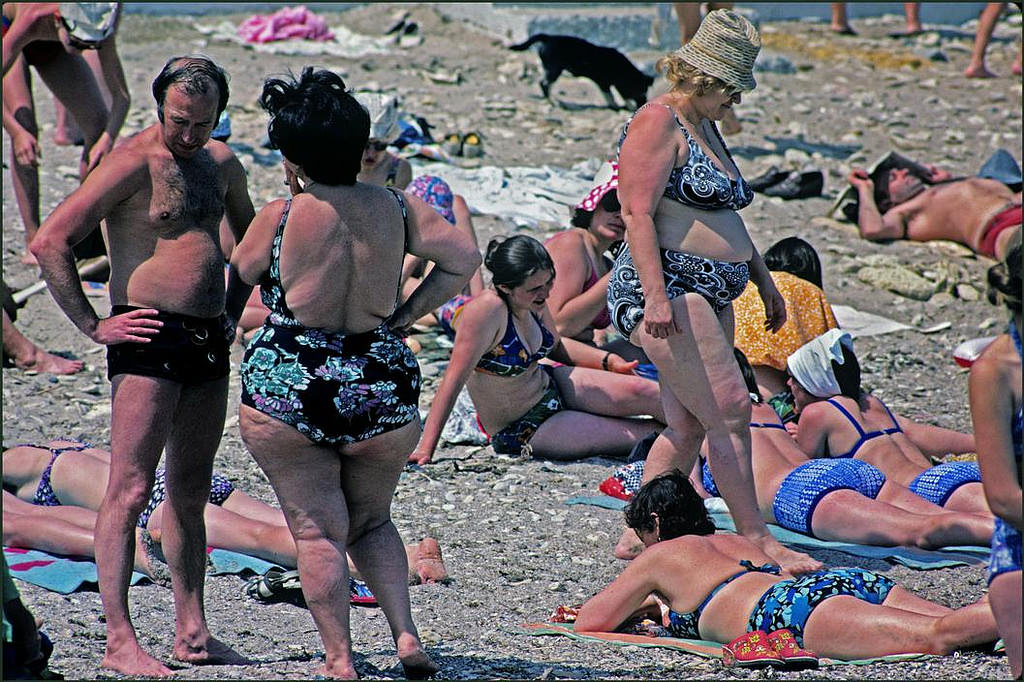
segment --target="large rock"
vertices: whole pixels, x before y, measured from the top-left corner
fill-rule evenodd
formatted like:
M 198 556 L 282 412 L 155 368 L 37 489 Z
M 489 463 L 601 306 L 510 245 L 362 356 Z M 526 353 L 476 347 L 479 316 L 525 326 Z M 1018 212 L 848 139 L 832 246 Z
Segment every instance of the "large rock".
M 861 267 L 857 273 L 858 279 L 874 287 L 916 300 L 927 301 L 934 292 L 934 283 L 905 267 L 893 265 L 882 265 Z

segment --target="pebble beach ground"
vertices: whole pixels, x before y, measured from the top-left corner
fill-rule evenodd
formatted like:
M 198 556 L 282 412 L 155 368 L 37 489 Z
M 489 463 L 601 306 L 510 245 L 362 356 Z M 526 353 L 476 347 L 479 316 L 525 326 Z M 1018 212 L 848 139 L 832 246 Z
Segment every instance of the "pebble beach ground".
M 999 333 L 1005 315 L 984 300 L 984 272 L 991 263 L 950 244 L 873 244 L 860 240 L 852 228 L 825 217 L 851 166 L 867 164 L 890 148 L 965 175 L 974 173 L 995 149 L 1021 150 L 1021 80 L 1008 74 L 1020 31 L 1019 15 L 999 25 L 988 65 L 1003 77 L 985 81 L 963 79 L 974 24 L 895 41 L 886 34 L 903 27 L 900 16 L 854 21 L 860 36 L 836 38 L 824 23 L 776 22 L 762 26 L 766 52 L 790 62 L 793 73 L 759 72 L 759 88 L 738 107 L 744 131 L 727 139 L 745 176 L 754 177 L 773 164 L 797 168 L 809 162 L 826 172 L 825 197 L 789 202 L 759 196 L 742 214 L 759 249 L 789 234 L 809 239 L 822 255 L 828 299 L 925 329 L 950 323 L 932 334 L 911 330 L 857 340 L 866 384 L 899 413 L 942 426 L 970 430 L 966 373 L 952 362 L 952 349 L 966 339 Z M 435 464 L 402 476 L 395 499 L 394 518 L 406 539 L 438 537 L 452 578 L 448 584 L 411 588 L 416 621 L 445 678 L 635 679 L 760 678 L 765 672 L 723 670 L 719 662 L 666 650 L 581 643 L 558 637 L 526 637 L 514 631 L 523 622 L 544 620 L 558 604 L 578 604 L 609 582 L 624 566 L 611 553 L 622 526 L 618 511 L 562 504 L 573 495 L 592 494 L 616 463 L 599 457 L 568 464 L 504 459 L 485 447 L 449 446 L 440 450 Z M 231 74 L 232 144 L 249 173 L 249 190 L 257 209 L 284 192 L 279 163 L 259 145 L 267 121 L 255 102 L 263 77 L 310 64 L 337 69 L 352 86 L 379 86 L 401 94 L 405 110 L 428 118 L 438 136 L 454 130 L 482 132 L 485 165 L 571 166 L 577 162 L 610 157 L 628 111 L 610 111 L 591 82 L 564 76 L 553 89 L 561 108 L 539 98 L 537 55 L 506 50 L 501 39 L 446 17 L 429 5 L 405 5 L 422 29 L 422 44 L 358 59 L 264 55 L 232 43 L 208 40 L 194 24 L 239 23 L 246 15 L 125 17 L 117 40 L 134 102 L 123 134 L 132 134 L 156 120 L 148 85 L 169 55 L 204 51 Z M 3 433 L 5 445 L 66 435 L 109 443 L 109 400 L 103 351 L 76 332 L 47 294 L 33 296 L 19 314 L 18 327 L 47 349 L 70 352 L 87 363 L 86 371 L 66 377 L 3 370 Z M 321 644 L 307 609 L 288 604 L 264 605 L 245 596 L 239 576 L 208 576 L 206 608 L 213 631 L 255 662 L 241 667 L 180 667 L 175 676 L 185 679 L 300 679 L 310 677 L 320 664 Z M 64 596 L 21 583 L 22 595 L 56 644 L 50 666 L 70 679 L 116 677 L 98 668 L 103 651 L 104 627 L 98 592 L 83 591 Z M 771 674 L 776 678 L 993 679 L 1009 677 L 1004 657 L 975 650 L 940 659 Z M 814 554 L 828 565 L 860 565 L 884 572 L 927 598 L 955 607 L 973 602 L 986 590 L 983 565 L 921 572 L 831 551 Z M 75 185 L 77 149 L 53 145 L 53 100 L 37 78 L 36 93 L 43 155 L 40 177 L 44 217 Z M 364 677 L 393 678 L 402 676 L 384 617 L 377 609 L 354 609 L 352 620 L 358 671 Z M 239 347 L 235 347 L 228 419 L 215 465 L 244 490 L 272 502 L 272 491 L 240 441 L 237 425 Z M 170 590 L 145 583 L 130 590 L 130 601 L 142 644 L 159 658 L 169 661 L 173 621 Z M 15 291 L 35 282 L 38 274 L 18 262 L 25 243 L 12 191 L 4 174 L 3 276 Z M 880 265 L 903 269 L 932 283 L 934 293 L 921 301 L 881 290 L 857 276 L 864 267 Z M 395 5 L 370 5 L 324 16 L 360 34 L 381 35 L 396 9 Z M 445 361 L 441 353 L 420 355 L 426 381 L 420 407 L 428 408 Z M 497 216 L 474 217 L 481 241 L 514 228 Z M 824 144 L 817 155 L 768 143 L 768 137 Z M 540 225 L 527 231 L 542 238 L 568 223 Z M 631 54 L 635 61 L 651 63 L 658 52 Z M 854 145 L 854 153 L 832 154 L 841 145 Z M 100 313 L 107 312 L 106 300 L 93 298 Z M 459 73 L 454 85 L 436 76 Z

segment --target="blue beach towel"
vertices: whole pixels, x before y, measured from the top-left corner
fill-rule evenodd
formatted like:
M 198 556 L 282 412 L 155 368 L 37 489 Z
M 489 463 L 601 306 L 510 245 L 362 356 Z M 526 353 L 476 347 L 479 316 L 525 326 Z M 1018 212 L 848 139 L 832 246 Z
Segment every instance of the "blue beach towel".
M 989 548 L 970 546 L 947 547 L 939 550 L 926 550 L 908 547 L 881 547 L 823 540 L 794 532 L 774 524 L 766 524 L 773 536 L 784 544 L 809 549 L 829 549 L 858 556 L 888 560 L 916 570 L 929 570 L 957 566 L 978 564 L 987 562 L 990 554 Z M 596 506 L 608 509 L 622 510 L 628 502 L 604 494 L 571 497 L 565 504 L 572 505 L 578 504 Z M 713 521 L 718 529 L 735 533 L 735 526 L 720 497 L 705 501 Z

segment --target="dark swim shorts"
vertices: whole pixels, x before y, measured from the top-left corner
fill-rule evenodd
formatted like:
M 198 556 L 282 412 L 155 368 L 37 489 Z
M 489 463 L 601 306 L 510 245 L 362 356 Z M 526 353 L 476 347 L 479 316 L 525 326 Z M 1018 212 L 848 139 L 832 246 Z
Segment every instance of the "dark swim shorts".
M 148 344 L 131 342 L 109 345 L 107 349 L 108 380 L 120 374 L 129 374 L 167 379 L 188 386 L 195 385 L 227 377 L 230 371 L 229 354 L 230 345 L 224 323 L 225 315 L 214 318 L 202 318 L 161 311 L 156 317 L 164 324 Z M 111 312 L 111 316 L 140 309 L 136 306 L 114 305 Z

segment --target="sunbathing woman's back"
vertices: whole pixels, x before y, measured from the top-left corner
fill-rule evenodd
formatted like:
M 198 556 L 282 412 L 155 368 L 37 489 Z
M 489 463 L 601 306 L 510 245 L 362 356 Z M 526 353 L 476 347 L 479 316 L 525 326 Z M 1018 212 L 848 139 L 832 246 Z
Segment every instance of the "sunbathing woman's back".
M 108 452 L 79 441 L 61 439 L 38 445 L 20 444 L 3 452 L 3 479 L 5 488 L 10 489 L 20 500 L 47 505 L 71 505 L 98 510 L 106 488 L 110 469 L 110 456 Z

